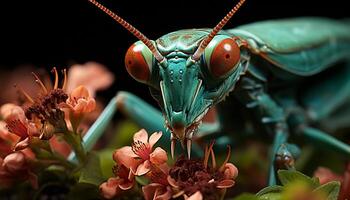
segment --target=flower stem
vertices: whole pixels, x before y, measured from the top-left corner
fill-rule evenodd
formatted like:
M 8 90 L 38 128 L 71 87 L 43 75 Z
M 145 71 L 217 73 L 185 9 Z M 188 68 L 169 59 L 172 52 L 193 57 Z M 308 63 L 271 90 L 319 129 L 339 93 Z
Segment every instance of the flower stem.
M 52 157 L 57 160 L 60 161 L 61 164 L 65 167 L 69 169 L 72 169 L 76 167 L 73 163 L 69 162 L 65 157 L 57 153 L 53 152 L 50 153 L 52 153 Z
M 67 130 L 66 132 L 65 130 L 63 137 L 66 141 L 72 148 L 75 153 L 78 160 L 80 164 L 85 163 L 87 156 L 82 143 L 82 139 L 81 139 L 80 135 L 75 132 L 74 132 Z
M 223 189 L 222 193 L 221 191 L 221 195 L 220 200 L 224 200 L 225 198 L 226 193 L 226 189 Z
M 59 154 L 52 151 L 52 149 L 36 148 L 32 148 L 32 149 L 35 154 L 37 159 L 41 160 L 44 165 L 45 165 L 44 163 L 48 164 L 49 165 L 45 167 L 47 167 L 52 164 L 56 165 L 60 165 L 64 167 L 69 170 L 71 170 L 75 168 L 75 165 L 67 160 L 66 158 Z M 45 142 L 47 142 L 46 140 Z

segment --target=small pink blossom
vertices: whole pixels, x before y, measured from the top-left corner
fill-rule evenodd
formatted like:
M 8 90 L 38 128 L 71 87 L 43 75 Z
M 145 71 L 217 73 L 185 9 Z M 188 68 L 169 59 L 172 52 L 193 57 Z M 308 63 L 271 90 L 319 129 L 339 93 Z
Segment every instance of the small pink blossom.
M 162 148 L 158 147 L 153 150 L 154 144 L 159 140 L 162 135 L 162 132 L 156 132 L 151 135 L 148 140 L 148 133 L 143 129 L 134 134 L 132 146 L 126 146 L 116 150 L 113 156 L 114 160 L 118 163 L 120 163 L 131 169 L 135 174 L 139 176 L 148 173 L 150 170 L 152 165 L 160 165 L 166 163 L 167 159 L 167 154 Z
M 100 185 L 100 192 L 103 197 L 107 199 L 111 199 L 117 196 L 123 191 L 129 190 L 130 189 L 134 186 L 135 182 L 134 176 L 129 169 L 122 165 L 117 166 L 117 169 L 114 170 L 115 172 L 116 177 L 109 178 L 108 180 Z
M 152 183 L 142 187 L 142 189 L 144 196 L 145 200 L 167 200 L 171 199 L 172 195 L 172 191 L 170 187 L 162 184 L 156 183 Z
M 96 92 L 96 91 L 105 89 L 107 88 L 113 83 L 114 79 L 114 75 L 110 72 L 102 65 L 98 63 L 94 62 L 88 62 L 84 64 L 81 64 L 83 65 L 78 64 L 71 66 L 71 67 L 68 72 L 68 78 L 67 91 L 68 93 L 73 91 L 74 89 L 80 85 L 84 85 L 87 89 L 92 97 L 94 97 Z
M 96 105 L 95 99 L 91 97 L 90 96 L 88 91 L 85 87 L 81 85 L 74 89 L 69 96 L 69 97 L 66 102 L 67 104 L 71 109 L 75 115 L 78 115 L 91 112 L 95 109 Z
M 26 148 L 29 144 L 29 138 L 33 136 L 39 136 L 38 128 L 36 124 L 27 120 L 27 119 L 22 108 L 13 104 L 4 104 L 0 109 L 1 115 L 4 119 L 6 123 L 6 127 L 10 133 L 15 135 L 19 137 L 14 148 L 14 149 L 18 150 Z M 11 137 L 14 142 L 14 138 L 12 135 Z
M 150 171 L 146 174 L 146 176 L 151 182 L 151 183 L 147 185 L 142 187 L 143 195 L 144 193 L 144 198 L 147 200 L 166 200 L 171 199 L 172 195 L 172 190 L 167 178 L 169 174 L 169 166 L 165 163 L 161 165 L 154 165 L 152 166 Z
M 33 160 L 33 154 L 27 151 L 18 151 L 10 154 L 5 157 L 4 159 L 0 158 L 0 185 L 5 186 L 3 187 L 8 187 L 15 183 L 16 181 L 23 180 L 28 180 L 34 188 L 38 188 L 37 177 L 31 170 L 30 164 L 29 163 L 32 158 Z
M 69 144 L 59 136 L 55 135 L 49 140 L 49 142 L 51 147 L 55 152 L 60 154 L 67 158 L 71 152 L 71 148 Z
M 0 121 L 0 157 L 3 157 L 7 155 L 12 152 L 15 145 L 19 140 L 20 138 L 16 135 L 9 132 L 6 123 L 2 121 Z
M 350 162 L 347 163 L 344 173 L 342 174 L 344 175 L 339 175 L 335 173 L 329 169 L 324 167 L 320 167 L 314 172 L 314 176 L 318 178 L 319 178 L 320 184 L 325 184 L 332 181 L 339 181 L 341 184 L 341 186 L 338 199 L 350 199 Z
M 25 118 L 25 115 L 23 109 L 21 107 L 11 103 L 7 103 L 7 104 L 2 105 L 0 109 L 0 113 L 2 118 L 6 120 L 12 116 L 16 116 L 22 120 L 26 119 Z
M 332 181 L 338 181 L 342 182 L 343 181 L 343 177 L 335 173 L 329 169 L 324 167 L 318 167 L 316 171 L 314 172 L 314 176 L 318 178 L 319 178 L 320 184 L 325 184 Z

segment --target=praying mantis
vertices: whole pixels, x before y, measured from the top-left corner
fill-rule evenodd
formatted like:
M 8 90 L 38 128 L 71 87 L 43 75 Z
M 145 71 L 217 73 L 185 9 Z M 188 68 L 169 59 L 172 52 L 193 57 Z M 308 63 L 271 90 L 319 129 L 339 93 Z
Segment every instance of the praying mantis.
M 161 112 L 133 94 L 121 91 L 114 97 L 84 137 L 84 146 L 89 151 L 102 134 L 116 111 L 119 109 L 148 131 L 161 131 L 170 138 L 170 149 L 173 157 L 178 140 L 187 151 L 187 155 L 190 159 L 191 152 L 198 153 L 198 146 L 192 139 L 209 136 L 214 137 L 220 145 L 232 143 L 231 139 L 235 137 L 231 132 L 246 132 L 244 113 L 251 113 L 253 117 L 253 124 L 257 124 L 273 139 L 271 151 L 268 185 L 276 185 L 276 170 L 281 168 L 294 169 L 294 161 L 301 153 L 296 145 L 288 143 L 289 136 L 300 136 L 311 139 L 312 143 L 320 144 L 329 149 L 337 151 L 350 157 L 350 146 L 323 130 L 331 131 L 350 126 L 350 22 L 321 18 L 300 18 L 264 21 L 241 26 L 223 31 L 224 26 L 243 4 L 246 0 L 240 0 L 226 16 L 212 29 L 190 29 L 171 32 L 154 41 L 149 39 L 133 26 L 95 0 L 88 1 L 110 16 L 138 39 L 127 51 L 125 59 L 126 70 L 135 80 L 148 86 L 151 94 L 160 106 Z M 202 123 L 203 119 L 215 107 L 218 116 L 214 121 Z M 221 103 L 230 93 L 231 97 L 225 103 Z

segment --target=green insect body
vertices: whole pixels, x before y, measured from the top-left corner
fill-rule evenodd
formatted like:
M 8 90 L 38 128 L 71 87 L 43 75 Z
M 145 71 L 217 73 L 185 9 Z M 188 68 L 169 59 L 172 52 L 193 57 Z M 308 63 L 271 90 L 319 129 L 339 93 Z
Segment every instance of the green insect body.
M 350 156 L 350 146 L 319 129 L 334 131 L 338 128 L 349 127 L 350 109 L 350 23 L 321 18 L 300 18 L 260 22 L 246 25 L 224 31 L 220 29 L 228 20 L 224 20 L 214 29 L 197 29 L 181 30 L 167 34 L 152 42 L 137 34 L 117 16 L 96 2 L 90 1 L 115 19 L 141 40 L 132 45 L 127 52 L 125 60 L 127 70 L 134 79 L 149 86 L 150 91 L 161 107 L 162 114 L 139 98 L 127 92 L 119 92 L 85 136 L 86 148 L 90 149 L 95 142 L 118 107 L 143 127 L 150 131 L 157 131 L 161 130 L 171 138 L 171 152 L 174 154 L 176 140 L 180 140 L 183 146 L 186 146 L 189 158 L 192 146 L 194 153 L 199 153 L 198 146 L 192 143 L 193 137 L 201 137 L 207 135 L 216 135 L 219 144 L 230 144 L 232 135 L 217 134 L 224 129 L 227 134 L 225 127 L 233 123 L 244 123 L 243 115 L 240 111 L 253 113 L 256 119 L 273 138 L 269 184 L 274 185 L 276 168 L 293 169 L 295 160 L 301 152 L 295 145 L 286 142 L 290 134 L 297 134 L 310 139 L 314 142 Z M 208 110 L 218 104 L 219 120 L 211 123 L 201 123 Z M 229 94 L 239 103 L 226 108 L 227 102 L 221 106 L 220 102 Z M 242 1 L 228 14 L 230 18 L 244 1 Z M 314 125 L 327 121 L 324 126 Z M 228 120 L 238 120 L 233 122 Z

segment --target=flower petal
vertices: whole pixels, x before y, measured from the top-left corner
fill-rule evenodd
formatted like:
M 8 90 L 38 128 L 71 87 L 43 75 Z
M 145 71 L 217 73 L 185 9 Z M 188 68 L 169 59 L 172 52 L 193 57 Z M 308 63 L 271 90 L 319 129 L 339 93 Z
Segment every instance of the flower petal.
M 238 170 L 236 166 L 231 163 L 226 163 L 224 166 L 224 175 L 225 179 L 235 179 L 238 175 Z
M 111 85 L 114 80 L 114 76 L 111 72 L 110 73 L 106 67 L 98 63 L 94 62 L 88 62 L 82 65 L 78 64 L 71 66 L 68 72 L 67 91 L 70 92 L 79 85 L 84 85 L 89 91 L 90 96 L 94 97 L 96 92 L 96 91 L 100 90 L 105 89 L 110 85 Z
M 8 120 L 10 118 L 14 118 L 19 119 L 23 121 L 25 120 L 25 115 L 24 111 L 21 107 L 11 103 L 9 103 L 2 105 L 0 108 L 0 115 L 4 120 Z
M 157 147 L 150 155 L 150 159 L 151 163 L 152 163 L 156 165 L 160 165 L 166 162 L 168 158 L 167 159 L 167 154 L 161 147 Z
M 59 136 L 55 135 L 49 140 L 50 146 L 55 152 L 60 154 L 67 158 L 69 155 L 71 151 L 71 147 L 67 142 L 62 139 L 59 138 Z
M 134 173 L 138 176 L 141 176 L 149 172 L 151 168 L 150 162 L 147 160 L 145 161 L 137 167 L 136 173 Z
M 155 132 L 150 136 L 149 141 L 150 147 L 152 148 L 157 141 L 162 137 L 162 133 L 161 131 L 159 132 Z
M 185 194 L 184 190 L 180 190 L 182 191 L 178 191 L 178 192 L 173 194 L 172 197 L 174 199 L 176 199 L 180 197 L 181 196 L 185 197 L 183 198 L 185 199 L 189 197 Z
M 120 182 L 120 179 L 116 178 L 109 178 L 107 181 L 107 182 L 102 183 L 99 188 L 100 190 L 101 195 L 106 199 L 111 199 L 116 196 L 119 191 L 118 192 L 119 187 L 118 186 Z
M 27 148 L 20 151 L 24 154 L 27 161 L 32 162 L 35 158 L 36 157 L 34 152 L 29 148 Z
M 228 188 L 232 187 L 235 183 L 235 181 L 231 180 L 222 180 L 224 181 L 220 181 L 216 187 L 220 189 Z
M 142 129 L 140 130 L 134 134 L 133 139 L 134 143 L 135 142 L 139 141 L 145 144 L 148 144 L 148 134 L 145 129 Z
M 84 99 L 80 99 L 76 102 L 78 103 L 73 107 L 74 111 L 74 113 L 79 114 L 83 113 L 85 108 L 86 108 L 87 104 L 87 101 Z
M 21 170 L 25 169 L 26 161 L 24 153 L 23 153 L 19 151 L 10 154 L 5 157 L 3 161 L 3 166 L 10 172 L 15 173 Z
M 327 183 L 331 181 L 338 181 L 342 182 L 343 181 L 343 177 L 333 172 L 329 169 L 324 167 L 318 167 L 316 171 L 314 172 L 314 176 L 318 178 L 319 178 L 320 183 L 323 184 Z
M 203 197 L 200 191 L 198 191 L 192 195 L 191 196 L 186 199 L 188 200 L 203 200 Z
M 165 189 L 165 193 L 164 190 L 163 188 L 163 190 L 159 189 L 155 192 L 157 193 L 155 197 L 155 200 L 168 200 L 172 198 L 172 189 L 171 191 L 170 187 L 166 187 Z M 162 193 L 159 192 L 161 191 Z
M 14 150 L 17 151 L 22 150 L 28 147 L 30 143 L 30 140 L 28 136 L 27 138 L 21 141 L 20 141 L 15 145 Z
M 127 190 L 131 189 L 134 185 L 134 181 L 127 181 L 129 180 L 125 181 L 124 179 L 124 182 L 119 185 L 119 188 L 122 190 Z
M 85 113 L 89 113 L 95 110 L 96 106 L 96 102 L 95 99 L 91 98 L 90 98 L 87 103 L 85 110 Z
M 179 187 L 176 182 L 175 179 L 171 178 L 171 176 L 168 176 L 167 179 L 168 182 L 170 186 L 171 186 L 176 189 L 179 188 Z
M 156 166 L 165 174 L 169 174 L 170 167 L 167 163 L 163 163 L 163 164 Z
M 119 164 L 121 164 L 128 168 L 133 170 L 134 171 L 135 171 L 140 162 L 139 160 L 135 159 L 135 158 L 139 157 L 131 150 L 133 149 L 129 146 L 126 146 L 116 150 L 113 155 L 113 160 Z
M 0 121 L 0 139 L 6 141 L 6 144 L 7 142 L 9 146 L 12 146 L 13 144 L 18 142 L 20 138 L 20 137 L 16 135 L 9 132 L 7 126 L 7 125 L 4 121 Z
M 87 98 L 89 97 L 89 93 L 87 89 L 88 88 L 86 88 L 82 85 L 80 85 L 71 92 L 70 97 L 73 99 Z
M 126 178 L 130 181 L 134 179 L 135 175 L 134 173 L 136 172 L 136 167 L 134 170 L 132 169 L 131 168 L 128 174 L 128 178 Z
M 152 183 L 142 187 L 142 190 L 144 195 L 144 199 L 147 200 L 153 200 L 155 198 L 155 194 L 157 189 L 163 187 L 161 184 L 156 183 Z

